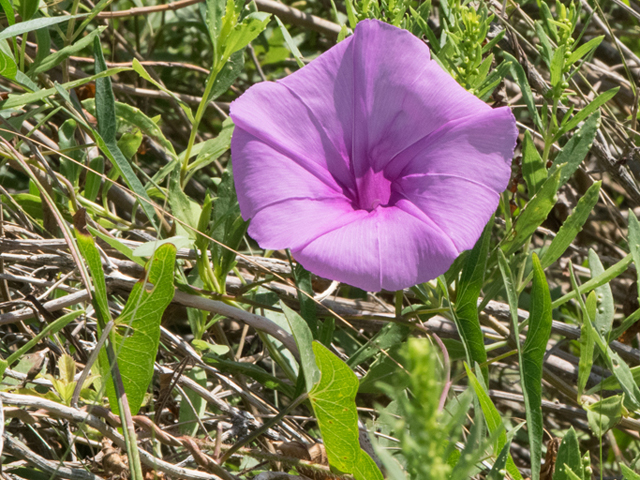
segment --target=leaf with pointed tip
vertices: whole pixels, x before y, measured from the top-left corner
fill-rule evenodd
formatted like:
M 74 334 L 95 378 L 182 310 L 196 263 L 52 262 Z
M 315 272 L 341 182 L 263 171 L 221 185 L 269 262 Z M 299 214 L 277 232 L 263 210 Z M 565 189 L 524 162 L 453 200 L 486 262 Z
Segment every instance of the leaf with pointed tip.
M 553 476 L 553 480 L 572 480 L 567 470 L 568 466 L 575 474 L 579 474 L 579 478 L 582 479 L 583 473 L 583 466 L 577 437 L 574 428 L 570 427 L 566 434 L 565 434 L 559 447 L 556 459 L 556 463 L 555 472 Z
M 619 423 L 622 417 L 623 412 L 624 394 L 608 397 L 585 407 L 587 411 L 587 418 L 590 428 L 597 437 L 602 438 L 606 432 Z
M 531 453 L 532 479 L 538 480 L 540 476 L 543 430 L 543 421 L 541 405 L 542 395 L 541 387 L 542 381 L 542 367 L 547 344 L 551 333 L 552 317 L 551 300 L 548 285 L 540 262 L 535 252 L 532 256 L 534 274 L 531 295 L 531 310 L 529 320 L 529 326 L 525 342 L 522 348 L 522 376 L 523 394 L 525 402 L 527 423 Z
M 358 417 L 355 402 L 355 398 L 358 388 L 358 380 L 349 367 L 319 342 L 313 341 L 313 350 L 318 368 L 321 373 L 320 381 L 309 391 L 309 397 L 318 421 L 330 465 L 344 473 L 352 473 L 357 480 L 383 480 L 382 474 L 375 463 L 368 454 L 361 449 L 359 442 Z
M 142 404 L 143 399 L 152 378 L 160 336 L 160 324 L 163 313 L 174 297 L 174 269 L 176 249 L 172 244 L 165 244 L 156 250 L 154 256 L 148 263 L 148 277 L 137 282 L 132 289 L 128 300 L 121 314 L 116 320 L 116 338 L 114 347 L 120 371 L 132 414 L 136 414 Z M 109 378 L 106 389 L 112 409 L 117 409 L 116 393 L 110 375 L 108 365 L 101 365 L 104 378 Z

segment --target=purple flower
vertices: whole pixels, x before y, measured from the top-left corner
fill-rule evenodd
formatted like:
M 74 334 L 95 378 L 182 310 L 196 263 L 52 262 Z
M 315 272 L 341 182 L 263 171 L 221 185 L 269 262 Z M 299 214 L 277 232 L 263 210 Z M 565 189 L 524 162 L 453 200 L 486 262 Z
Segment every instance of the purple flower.
M 256 84 L 231 105 L 231 116 L 236 125 L 231 144 L 235 183 L 243 218 L 252 220 L 248 232 L 265 249 L 290 248 L 295 259 L 313 273 L 371 291 L 396 290 L 427 281 L 445 272 L 462 251 L 472 248 L 495 209 L 510 177 L 510 166 L 518 131 L 509 108 L 492 108 L 463 89 L 430 56 L 429 48 L 411 33 L 372 19 L 359 22 L 354 34 L 284 80 Z

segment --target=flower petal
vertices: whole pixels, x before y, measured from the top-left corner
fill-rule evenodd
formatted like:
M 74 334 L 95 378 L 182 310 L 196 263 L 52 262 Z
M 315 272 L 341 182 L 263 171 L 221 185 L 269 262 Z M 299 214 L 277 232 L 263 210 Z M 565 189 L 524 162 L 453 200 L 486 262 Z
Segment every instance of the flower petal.
M 257 241 L 261 248 L 275 250 L 287 248 L 295 249 L 303 247 L 310 242 L 321 236 L 366 216 L 367 212 L 353 209 L 349 201 L 344 198 L 327 198 L 323 199 L 291 199 L 269 205 L 259 210 L 253 217 L 247 232 Z
M 302 98 L 283 82 L 263 82 L 253 86 L 238 99 L 231 104 L 230 114 L 237 127 L 253 135 L 326 181 L 331 175 L 345 188 L 353 188 L 353 181 L 348 165 L 348 157 L 343 153 L 344 147 L 334 143 L 334 138 L 341 138 L 334 132 L 327 132 L 318 119 L 326 116 L 321 110 L 314 112 L 305 103 Z M 333 98 L 330 94 L 325 98 L 320 97 L 313 109 L 317 109 L 326 104 L 328 109 L 335 109 L 328 104 L 333 103 Z M 298 71 L 302 81 L 317 83 L 312 74 L 306 74 L 306 68 Z M 336 82 L 330 81 L 331 86 Z
M 379 207 L 371 212 L 337 229 L 331 231 L 319 237 L 300 249 L 293 249 L 294 257 L 307 269 L 323 277 L 347 283 L 368 291 L 378 291 L 382 289 L 394 291 L 433 279 L 447 270 L 458 254 L 453 244 L 436 225 L 428 223 L 396 207 Z
M 498 206 L 500 195 L 495 191 L 476 182 L 456 176 L 448 176 L 444 174 L 426 174 L 406 177 L 399 180 L 395 183 L 395 188 L 406 198 L 395 203 L 398 208 L 407 209 L 409 204 L 412 209 L 419 209 L 421 213 L 442 229 L 443 233 L 451 240 L 459 252 L 473 248 L 487 223 Z
M 353 113 L 353 95 L 354 91 L 353 74 L 353 36 L 347 38 L 324 53 L 303 68 L 277 82 L 291 91 L 306 107 L 321 126 L 344 162 L 344 171 L 342 165 L 336 163 L 329 165 L 333 172 L 346 184 L 343 174 L 352 179 L 349 162 L 352 151 Z
M 355 94 L 354 113 L 354 143 L 352 159 L 356 178 L 369 168 L 379 171 L 398 153 L 451 120 L 488 111 L 490 107 L 464 89 L 430 57 L 429 48 L 419 39 L 409 32 L 375 20 L 366 20 L 359 23 L 355 32 L 353 46 Z
M 341 199 L 345 198 L 340 187 L 330 175 L 323 174 L 322 170 L 314 169 L 310 171 L 306 169 L 297 162 L 286 156 L 256 137 L 236 126 L 231 143 L 233 154 L 233 161 L 234 179 L 243 218 L 248 219 L 252 217 L 261 209 L 269 205 L 289 199 L 319 199 L 332 198 Z
M 406 176 L 420 174 L 446 174 L 467 179 L 486 186 L 499 194 L 507 187 L 511 172 L 510 166 L 518 133 L 513 115 L 510 109 L 506 108 L 490 109 L 486 112 L 452 121 L 428 136 L 420 140 L 399 154 L 385 169 L 386 177 L 396 180 Z M 449 194 L 450 200 L 455 201 L 463 192 L 452 190 Z

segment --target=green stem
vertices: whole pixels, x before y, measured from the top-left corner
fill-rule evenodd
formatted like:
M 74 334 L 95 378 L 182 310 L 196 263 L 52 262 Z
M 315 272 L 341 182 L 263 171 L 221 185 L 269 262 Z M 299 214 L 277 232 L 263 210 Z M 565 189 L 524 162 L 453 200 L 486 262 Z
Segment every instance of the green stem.
M 585 294 L 598 287 L 610 281 L 624 272 L 633 259 L 631 253 L 625 257 L 599 275 L 594 277 L 577 288 L 558 299 L 552 302 L 552 309 L 557 308 L 568 301 L 578 297 L 580 295 Z
M 74 17 L 77 13 L 78 8 L 79 4 L 79 0 L 74 0 L 71 8 L 70 12 L 72 16 L 68 23 L 67 31 L 65 41 L 65 46 L 70 45 L 73 39 L 74 35 L 73 35 L 75 27 L 75 19 Z
M 111 329 L 109 341 L 106 346 L 107 356 L 109 360 L 109 364 L 112 365 L 111 374 L 117 394 L 117 400 L 120 417 L 123 427 L 122 429 L 129 461 L 129 467 L 132 480 L 144 480 L 137 444 L 137 438 L 126 394 L 125 394 L 121 376 L 116 364 L 116 356 L 113 349 L 115 334 L 114 329 Z
M 395 292 L 395 313 L 397 318 L 401 318 L 402 316 L 403 294 L 403 290 L 399 290 Z
M 215 83 L 216 78 L 227 60 L 223 59 L 221 61 L 215 63 L 208 78 L 202 98 L 197 110 L 192 127 L 187 147 L 185 151 L 183 162 L 180 175 L 180 184 L 184 186 L 188 169 L 189 161 L 194 144 L 200 122 L 206 110 L 206 108 L 209 102 L 209 97 Z
M 20 51 L 20 71 L 24 72 L 25 59 L 26 51 L 26 46 L 28 33 L 25 33 L 22 37 L 22 39 Z

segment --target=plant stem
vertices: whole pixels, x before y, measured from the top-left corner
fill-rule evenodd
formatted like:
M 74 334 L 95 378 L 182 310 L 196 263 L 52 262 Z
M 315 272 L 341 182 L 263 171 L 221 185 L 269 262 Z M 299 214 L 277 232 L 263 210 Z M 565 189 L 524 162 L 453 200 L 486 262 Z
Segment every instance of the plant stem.
M 187 147 L 185 151 L 184 158 L 180 174 L 180 185 L 184 187 L 188 170 L 189 161 L 194 144 L 200 122 L 206 110 L 206 108 L 210 100 L 209 97 L 213 88 L 216 79 L 226 60 L 222 59 L 221 61 L 215 63 L 212 69 L 206 84 L 202 99 L 197 109 Z

